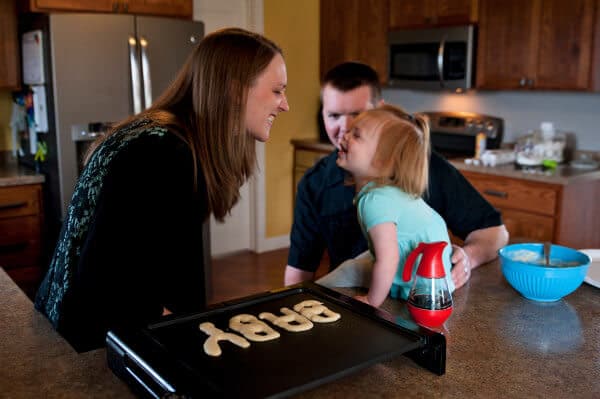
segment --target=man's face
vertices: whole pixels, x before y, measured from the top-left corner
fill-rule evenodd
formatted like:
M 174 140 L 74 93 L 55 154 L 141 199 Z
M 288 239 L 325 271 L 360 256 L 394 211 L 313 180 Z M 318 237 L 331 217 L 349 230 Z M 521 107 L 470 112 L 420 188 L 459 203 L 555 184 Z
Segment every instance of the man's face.
M 338 149 L 340 148 L 340 142 L 347 131 L 350 124 L 355 117 L 361 112 L 374 107 L 372 99 L 370 87 L 366 85 L 360 86 L 352 90 L 345 92 L 340 91 L 328 84 L 323 88 L 322 93 L 323 110 L 322 115 L 328 136 L 332 144 Z

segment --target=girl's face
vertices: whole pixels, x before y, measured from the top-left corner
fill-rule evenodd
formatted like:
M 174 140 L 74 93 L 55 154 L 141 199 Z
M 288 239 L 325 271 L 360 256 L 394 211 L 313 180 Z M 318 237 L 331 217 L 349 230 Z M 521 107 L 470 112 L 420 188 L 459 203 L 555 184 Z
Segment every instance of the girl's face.
M 364 183 L 369 179 L 378 176 L 378 171 L 373 162 L 376 152 L 379 139 L 379 135 L 376 131 L 374 123 L 364 122 L 355 125 L 345 134 L 340 143 L 340 148 L 338 152 L 337 165 L 351 173 L 356 181 Z
M 279 112 L 288 111 L 289 107 L 285 93 L 287 82 L 287 75 L 285 63 L 281 54 L 276 54 L 271 61 L 265 70 L 259 75 L 254 83 L 249 89 L 246 106 L 245 125 L 249 134 L 259 141 L 264 142 L 269 138 L 270 130 L 275 119 Z

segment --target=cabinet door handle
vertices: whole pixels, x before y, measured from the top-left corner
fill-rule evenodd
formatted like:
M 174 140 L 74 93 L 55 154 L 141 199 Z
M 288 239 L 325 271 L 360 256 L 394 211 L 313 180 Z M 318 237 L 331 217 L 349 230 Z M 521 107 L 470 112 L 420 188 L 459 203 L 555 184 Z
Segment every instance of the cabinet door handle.
M 5 210 L 24 207 L 28 204 L 27 203 L 26 201 L 22 201 L 20 202 L 8 203 L 4 204 L 0 204 L 0 210 Z
M 142 98 L 141 75 L 139 62 L 137 52 L 138 41 L 134 36 L 128 36 L 129 53 L 131 86 L 133 103 L 133 113 L 136 114 L 140 113 L 142 110 Z
M 508 193 L 506 192 L 494 190 L 486 189 L 485 191 L 484 189 L 484 194 L 501 198 L 508 198 Z
M 152 89 L 151 76 L 150 65 L 148 57 L 148 40 L 143 37 L 139 37 L 139 43 L 141 51 L 141 66 L 144 94 L 144 110 L 150 107 L 152 103 L 153 96 L 152 95 Z

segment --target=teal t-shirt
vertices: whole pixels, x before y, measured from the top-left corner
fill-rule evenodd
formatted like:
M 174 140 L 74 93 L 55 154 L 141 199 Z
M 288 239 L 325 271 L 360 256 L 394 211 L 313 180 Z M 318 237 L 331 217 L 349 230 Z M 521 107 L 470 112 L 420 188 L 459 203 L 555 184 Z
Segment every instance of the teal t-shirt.
M 374 226 L 382 223 L 391 222 L 396 225 L 399 259 L 398 268 L 389 294 L 394 298 L 407 299 L 418 267 L 419 257 L 413 267 L 412 276 L 410 282 L 403 282 L 402 275 L 405 262 L 409 254 L 417 247 L 420 242 L 429 242 L 444 241 L 448 243 L 443 252 L 443 259 L 449 291 L 453 292 L 455 287 L 450 276 L 451 268 L 451 263 L 450 259 L 452 250 L 446 224 L 441 216 L 421 199 L 412 197 L 397 187 L 393 186 L 385 186 L 375 187 L 372 182 L 363 187 L 357 195 L 356 199 L 359 222 L 363 233 L 367 239 L 370 252 L 376 257 L 368 232 Z

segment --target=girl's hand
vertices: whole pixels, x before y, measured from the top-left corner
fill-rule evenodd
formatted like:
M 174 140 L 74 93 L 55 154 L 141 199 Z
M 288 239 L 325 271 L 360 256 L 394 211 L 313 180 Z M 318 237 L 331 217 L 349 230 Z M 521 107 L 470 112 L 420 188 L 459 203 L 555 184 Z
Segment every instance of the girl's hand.
M 368 302 L 368 297 L 364 295 L 358 295 L 353 298 L 356 299 L 360 301 L 369 305 L 370 305 L 369 300 Z

